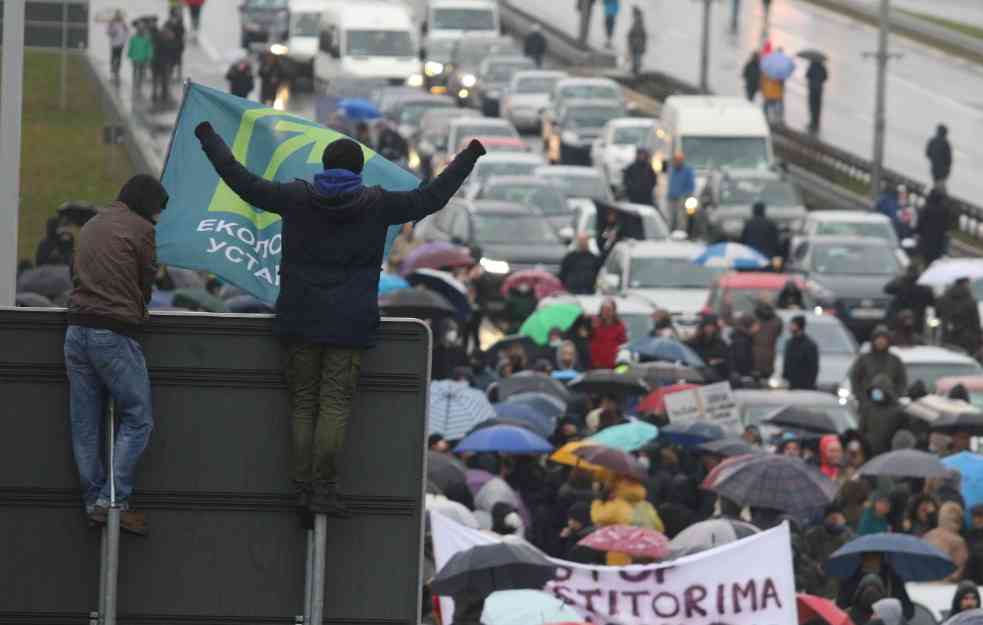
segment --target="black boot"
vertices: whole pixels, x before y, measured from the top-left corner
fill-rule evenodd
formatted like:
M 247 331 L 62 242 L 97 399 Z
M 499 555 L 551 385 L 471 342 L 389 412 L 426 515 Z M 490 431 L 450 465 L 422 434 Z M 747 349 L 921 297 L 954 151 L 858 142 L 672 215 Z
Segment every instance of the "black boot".
M 309 506 L 310 511 L 316 514 L 324 514 L 330 517 L 343 519 L 351 517 L 351 511 L 341 502 L 336 483 L 332 482 L 320 482 L 315 484 L 314 489 Z

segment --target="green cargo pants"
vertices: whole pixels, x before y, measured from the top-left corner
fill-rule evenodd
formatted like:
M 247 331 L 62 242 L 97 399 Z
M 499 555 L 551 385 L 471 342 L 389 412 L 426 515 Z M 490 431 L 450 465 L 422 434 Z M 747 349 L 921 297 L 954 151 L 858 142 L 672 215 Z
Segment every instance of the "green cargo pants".
M 294 342 L 287 344 L 286 378 L 290 396 L 293 427 L 292 437 L 293 478 L 300 488 L 309 488 L 316 483 L 334 484 L 337 480 L 336 462 L 345 441 L 346 427 L 351 413 L 361 366 L 362 350 L 332 347 L 321 344 Z

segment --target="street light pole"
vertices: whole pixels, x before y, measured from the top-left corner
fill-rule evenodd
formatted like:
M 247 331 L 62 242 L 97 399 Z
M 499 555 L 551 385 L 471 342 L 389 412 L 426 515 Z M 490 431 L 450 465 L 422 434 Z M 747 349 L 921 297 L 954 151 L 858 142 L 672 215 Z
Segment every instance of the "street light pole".
M 880 7 L 880 18 L 878 44 L 878 50 L 876 54 L 877 66 L 873 155 L 871 174 L 871 196 L 876 199 L 880 195 L 885 145 L 886 113 L 886 89 L 887 67 L 889 58 L 888 49 L 888 36 L 890 16 L 890 0 L 881 0 Z
M 703 14 L 701 55 L 700 78 L 700 88 L 703 93 L 709 93 L 709 72 L 710 38 L 711 8 L 712 0 L 703 0 L 704 7 Z
M 15 302 L 15 290 L 18 244 L 18 214 L 20 202 L 20 169 L 25 12 L 25 0 L 5 0 L 3 10 L 2 79 L 0 83 L 0 306 L 13 306 Z

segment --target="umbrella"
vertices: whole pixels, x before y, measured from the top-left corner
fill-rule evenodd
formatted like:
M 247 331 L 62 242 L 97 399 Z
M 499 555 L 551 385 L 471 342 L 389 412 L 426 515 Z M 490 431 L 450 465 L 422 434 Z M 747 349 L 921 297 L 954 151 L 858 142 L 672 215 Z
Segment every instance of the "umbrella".
M 202 311 L 214 313 L 223 313 L 228 311 L 225 302 L 205 289 L 187 288 L 180 288 L 174 291 L 173 306 L 180 308 L 185 308 L 194 311 Z
M 370 101 L 358 98 L 348 98 L 337 101 L 337 108 L 343 112 L 348 117 L 355 120 L 372 120 L 382 116 L 376 106 Z
M 406 276 L 406 281 L 412 286 L 422 286 L 443 296 L 454 306 L 460 319 L 464 320 L 472 313 L 472 307 L 468 297 L 467 287 L 450 273 L 433 269 L 419 269 Z
M 701 483 L 700 488 L 707 490 L 712 490 L 717 483 L 733 474 L 741 465 L 755 458 L 759 454 L 753 453 L 734 456 L 726 458 L 711 470 Z
M 795 69 L 795 63 L 793 59 L 781 51 L 775 51 L 764 57 L 761 62 L 761 69 L 763 73 L 774 80 L 783 81 L 792 75 Z
M 422 318 L 430 318 L 441 317 L 455 314 L 457 309 L 443 296 L 434 292 L 421 289 L 404 289 L 392 292 L 379 298 L 379 306 L 383 314 L 393 316 L 398 316 Z
M 703 452 L 725 457 L 730 457 L 754 454 L 763 453 L 763 450 L 752 446 L 740 438 L 723 438 L 725 439 L 714 440 L 703 443 L 696 446 L 697 451 Z
M 690 421 L 682 423 L 672 423 L 662 428 L 661 433 L 662 437 L 675 444 L 685 447 L 693 447 L 711 441 L 726 438 L 726 433 L 721 426 L 707 421 Z
M 16 279 L 16 291 L 34 293 L 44 296 L 50 300 L 54 300 L 63 293 L 73 288 L 69 267 L 65 265 L 44 265 L 23 271 Z
M 595 472 L 607 471 L 603 466 L 590 463 L 577 456 L 574 452 L 579 449 L 586 446 L 597 445 L 589 440 L 580 440 L 568 443 L 554 452 L 548 459 L 556 463 L 588 470 Z
M 983 435 L 983 414 L 970 405 L 972 412 L 948 413 L 943 414 L 931 424 L 930 430 L 950 434 L 962 432 L 975 436 L 979 436 Z
M 822 434 L 838 434 L 838 428 L 834 419 L 824 412 L 814 411 L 802 406 L 794 405 L 781 407 L 763 419 L 763 423 L 778 427 L 787 428 Z
M 816 618 L 821 619 L 830 625 L 854 625 L 848 614 L 837 606 L 832 600 L 822 597 L 797 592 L 796 598 L 799 625 Z
M 950 470 L 959 470 L 961 477 L 960 492 L 965 500 L 967 521 L 969 523 L 969 511 L 975 505 L 983 502 L 983 457 L 978 454 L 964 451 L 942 459 L 942 464 Z
M 496 418 L 486 420 L 479 423 L 472 427 L 467 434 L 470 434 L 481 429 L 502 425 L 506 425 L 520 427 L 524 428 L 538 434 L 540 433 L 533 425 L 528 422 L 514 419 L 496 417 Z
M 705 363 L 690 347 L 673 338 L 644 336 L 628 343 L 627 349 L 638 357 L 641 362 L 662 361 L 675 362 L 694 367 L 704 367 Z
M 502 502 L 508 504 L 517 509 L 525 524 L 529 527 L 530 517 L 529 513 L 521 498 L 511 486 L 501 478 L 479 469 L 468 469 L 466 474 L 467 484 L 473 495 L 475 509 L 490 512 L 496 503 Z
M 740 505 L 780 510 L 802 520 L 809 519 L 824 508 L 833 499 L 838 489 L 837 484 L 799 459 L 784 456 L 763 454 L 754 456 L 736 466 L 733 471 L 717 480 L 710 490 L 735 502 Z
M 469 386 L 465 383 L 448 380 L 431 381 L 430 389 L 428 433 L 440 433 L 450 440 L 462 439 L 475 424 L 496 417 L 495 410 L 482 392 Z
M 581 540 L 576 544 L 599 551 L 624 553 L 630 556 L 660 560 L 670 555 L 669 542 L 665 535 L 652 529 L 622 525 L 609 525 L 596 530 Z
M 521 422 L 526 427 L 543 437 L 548 437 L 552 435 L 556 426 L 556 418 L 547 416 L 529 404 L 512 402 L 496 403 L 494 408 L 498 418 Z
M 541 269 L 529 269 L 514 272 L 502 283 L 501 294 L 505 297 L 511 289 L 523 284 L 529 285 L 533 290 L 537 299 L 542 299 L 565 291 L 565 288 L 560 280 L 553 274 Z
M 535 454 L 548 453 L 553 450 L 553 446 L 544 438 L 529 430 L 522 427 L 503 425 L 476 430 L 462 439 L 455 448 L 455 452 L 493 452 L 511 454 Z
M 860 467 L 858 475 L 919 478 L 931 478 L 944 477 L 948 471 L 947 467 L 934 454 L 914 449 L 902 449 L 881 454 L 873 458 Z
M 968 278 L 972 281 L 983 277 L 983 262 L 977 258 L 965 258 L 963 259 L 947 259 L 934 262 L 919 276 L 918 284 L 933 287 L 944 287 L 963 277 Z
M 674 537 L 670 543 L 670 548 L 674 556 L 681 556 L 701 552 L 751 536 L 759 531 L 754 525 L 738 520 L 727 518 L 715 518 L 690 525 Z
M 44 296 L 33 292 L 17 292 L 15 295 L 15 307 L 22 307 L 47 308 L 55 307 L 55 304 L 51 300 Z
M 384 272 L 380 274 L 378 294 L 380 295 L 384 295 L 397 290 L 408 288 L 410 285 L 407 281 L 398 275 L 392 273 Z
M 695 368 L 675 363 L 656 362 L 639 364 L 630 369 L 653 387 L 660 386 L 675 385 L 683 383 L 702 384 L 706 381 L 705 375 Z
M 573 455 L 595 465 L 605 468 L 618 475 L 628 476 L 637 480 L 648 480 L 648 470 L 633 457 L 624 451 L 598 445 L 585 445 L 573 450 Z
M 674 393 L 698 388 L 697 384 L 676 384 L 674 385 L 661 387 L 653 391 L 642 400 L 638 405 L 636 409 L 639 414 L 654 413 L 663 413 L 666 411 L 665 404 L 665 396 Z
M 959 613 L 943 621 L 942 625 L 983 625 L 983 608 L 977 608 L 975 609 L 967 610 Z
M 769 266 L 770 261 L 757 251 L 743 244 L 729 242 L 725 243 L 719 243 L 708 246 L 691 259 L 694 264 L 706 267 L 743 270 L 761 269 Z
M 479 524 L 473 513 L 466 506 L 441 495 L 426 494 L 425 499 L 425 506 L 428 511 L 436 511 L 450 518 L 456 522 L 472 529 L 479 529 Z
M 421 245 L 410 252 L 404 260 L 401 266 L 401 272 L 404 276 L 417 270 L 425 268 L 438 269 L 446 267 L 461 267 L 473 265 L 475 262 L 467 248 L 458 246 L 445 242 L 434 242 Z
M 562 383 L 544 374 L 532 373 L 528 375 L 514 375 L 496 383 L 495 387 L 497 391 L 499 400 L 504 400 L 516 394 L 532 392 L 544 393 L 565 401 L 570 401 L 570 393 Z
M 935 394 L 931 394 L 922 397 L 910 403 L 904 408 L 904 412 L 909 415 L 923 420 L 933 425 L 943 417 L 968 413 L 978 412 L 977 408 L 968 402 Z
M 844 578 L 853 575 L 860 566 L 863 554 L 874 552 L 884 554 L 887 561 L 902 581 L 908 582 L 940 580 L 952 573 L 956 567 L 946 554 L 933 545 L 915 536 L 901 533 L 875 533 L 859 537 L 842 546 L 829 557 L 824 566 L 826 573 L 832 576 Z
M 554 419 L 561 417 L 566 413 L 567 403 L 566 402 L 546 393 L 538 392 L 526 392 L 512 395 L 505 400 L 510 403 L 514 403 L 527 404 L 543 414 Z
M 806 49 L 798 52 L 796 56 L 810 61 L 819 62 L 825 62 L 827 59 L 827 55 L 821 51 L 814 49 Z
M 548 341 L 548 335 L 551 329 L 556 328 L 565 333 L 573 324 L 575 320 L 583 314 L 581 307 L 575 304 L 556 304 L 541 308 L 528 317 L 518 330 L 520 334 L 532 338 L 538 345 L 545 345 Z
M 621 373 L 610 370 L 594 370 L 581 375 L 569 383 L 569 389 L 588 394 L 621 396 L 644 395 L 649 391 L 648 385 L 636 374 L 630 372 L 626 373 Z
M 443 491 L 447 491 L 449 487 L 455 484 L 466 484 L 466 468 L 464 464 L 449 454 L 440 453 L 432 451 L 428 451 L 427 456 L 427 478 Z
M 480 621 L 486 625 L 546 625 L 579 620 L 579 614 L 561 600 L 549 593 L 538 590 L 508 590 L 493 593 L 486 598 Z
M 431 584 L 432 593 L 443 596 L 450 596 L 466 592 L 477 594 L 489 594 L 496 591 L 528 588 L 541 589 L 555 574 L 556 566 L 540 552 L 531 546 L 521 542 L 506 541 L 488 545 L 480 545 L 457 553 L 438 571 Z
M 241 314 L 271 314 L 275 310 L 260 300 L 253 296 L 244 294 L 233 297 L 224 302 L 229 312 Z
M 552 358 L 552 351 L 548 346 L 544 347 L 537 345 L 535 341 L 530 337 L 518 334 L 514 334 L 503 337 L 497 341 L 486 350 L 483 356 L 484 361 L 491 367 L 495 367 L 503 356 L 506 350 L 515 349 L 524 351 L 528 359 L 533 360 L 539 357 L 543 357 Z
M 631 421 L 631 422 L 609 427 L 604 429 L 588 439 L 593 443 L 629 452 L 639 449 L 657 437 L 659 432 L 658 427 L 642 421 Z

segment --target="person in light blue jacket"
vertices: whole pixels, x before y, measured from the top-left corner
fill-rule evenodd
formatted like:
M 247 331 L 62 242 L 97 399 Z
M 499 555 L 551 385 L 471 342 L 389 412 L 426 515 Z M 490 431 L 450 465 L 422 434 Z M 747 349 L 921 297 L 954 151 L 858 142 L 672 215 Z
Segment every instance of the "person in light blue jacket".
M 606 36 L 605 49 L 612 49 L 612 40 L 617 16 L 620 10 L 620 0 L 604 0 L 603 6 L 605 19 L 605 30 Z
M 668 191 L 667 195 L 670 213 L 670 218 L 672 230 L 685 229 L 686 225 L 686 215 L 685 200 L 695 194 L 695 174 L 692 168 L 685 163 L 685 155 L 681 152 L 677 152 L 674 157 L 672 165 L 669 172 Z

